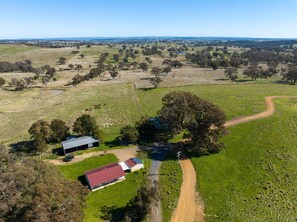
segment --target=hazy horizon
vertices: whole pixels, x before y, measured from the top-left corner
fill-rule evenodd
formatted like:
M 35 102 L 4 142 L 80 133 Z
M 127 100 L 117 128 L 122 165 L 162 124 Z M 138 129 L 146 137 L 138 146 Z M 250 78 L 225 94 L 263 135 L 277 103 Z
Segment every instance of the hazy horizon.
M 118 0 L 106 1 L 101 0 L 97 1 L 93 0 L 76 1 L 66 0 L 61 1 L 55 0 L 46 0 L 42 1 L 34 0 L 0 0 L 0 26 L 1 30 L 0 39 L 33 39 L 56 38 L 88 38 L 101 37 L 105 38 L 141 37 L 214 37 L 247 38 L 261 38 L 292 39 L 297 38 L 297 30 L 294 29 L 297 18 L 295 11 L 297 7 L 297 1 L 293 0 L 252 0 L 246 1 L 222 0 L 187 0 L 183 1 L 177 0 L 172 0 L 141 2 L 134 0 L 122 1 Z

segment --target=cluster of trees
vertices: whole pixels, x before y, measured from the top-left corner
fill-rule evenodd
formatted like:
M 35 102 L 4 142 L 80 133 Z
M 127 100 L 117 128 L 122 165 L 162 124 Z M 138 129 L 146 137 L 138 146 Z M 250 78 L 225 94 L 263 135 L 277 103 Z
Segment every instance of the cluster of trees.
M 155 118 L 144 117 L 133 126 L 127 126 L 121 129 L 121 138 L 128 143 L 160 141 L 165 141 L 180 133 L 184 132 L 185 137 L 191 141 L 190 144 L 191 150 L 200 154 L 215 153 L 219 152 L 223 148 L 223 144 L 219 140 L 223 132 L 226 119 L 225 115 L 217 106 L 190 93 L 184 92 L 171 92 L 163 97 L 162 101 L 163 105 L 161 109 L 158 112 L 158 116 Z
M 263 69 L 263 67 L 256 64 L 249 66 L 248 68 L 243 71 L 243 75 L 244 75 L 251 78 L 252 80 L 256 80 L 258 78 L 266 78 L 271 77 L 277 73 L 278 73 L 278 71 L 274 65 L 268 66 L 268 68 L 267 69 Z
M 13 63 L 9 62 L 0 62 L 0 73 L 11 72 L 30 72 L 38 74 L 41 70 L 38 68 L 34 68 L 32 65 L 32 61 L 29 59 L 24 60 L 26 61 L 21 61 Z
M 39 153 L 43 152 L 47 148 L 47 144 L 52 143 L 58 143 L 66 139 L 70 134 L 69 128 L 63 120 L 57 119 L 53 119 L 50 124 L 44 120 L 39 120 L 33 123 L 28 131 L 33 141 L 32 151 Z M 82 116 L 76 119 L 73 125 L 73 132 L 81 136 L 93 136 L 99 138 L 101 134 L 98 126 L 94 117 L 93 117 L 88 114 L 83 114 Z
M 227 51 L 227 53 L 215 51 L 213 52 L 208 50 L 210 50 L 211 49 L 206 49 L 199 52 L 193 53 L 187 53 L 186 55 L 186 59 L 191 62 L 197 64 L 199 67 L 204 68 L 210 67 L 214 70 L 218 69 L 220 67 L 226 68 L 229 67 L 239 68 L 242 64 L 244 65 L 248 65 L 248 64 L 247 60 L 243 60 L 237 52 L 232 53 L 234 54 L 229 55 Z
M 162 55 L 162 50 L 163 49 L 159 50 L 160 48 L 158 46 L 154 45 L 152 46 L 147 46 L 142 49 L 142 54 L 146 56 L 153 55 L 163 56 Z
M 83 220 L 84 216 L 83 210 L 85 207 L 85 202 L 88 191 L 79 181 L 71 181 L 65 178 L 57 168 L 42 161 L 31 158 L 24 157 L 20 158 L 13 154 L 9 153 L 2 147 L 0 147 L 1 164 L 0 165 L 0 186 L 1 190 L 0 195 L 0 221 L 9 221 L 14 222 L 21 221 L 25 222 L 38 221 L 71 221 L 78 222 Z
M 36 85 L 36 84 L 33 77 L 27 77 L 20 79 L 13 78 L 12 77 L 11 82 L 8 83 L 9 87 L 12 88 L 17 91 L 21 91 L 25 89 L 26 88 L 30 88 L 34 85 Z
M 290 83 L 291 84 L 296 84 L 297 80 L 297 64 L 291 64 L 286 68 L 281 70 L 281 75 L 282 73 L 283 78 L 285 81 Z

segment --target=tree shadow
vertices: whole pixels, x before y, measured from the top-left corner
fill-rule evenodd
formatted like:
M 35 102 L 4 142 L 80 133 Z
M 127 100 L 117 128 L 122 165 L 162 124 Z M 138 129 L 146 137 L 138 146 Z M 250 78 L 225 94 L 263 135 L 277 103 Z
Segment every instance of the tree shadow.
M 61 147 L 57 148 L 52 149 L 52 153 L 57 155 L 60 156 L 64 156 L 63 148 Z
M 117 208 L 116 206 L 104 206 L 101 211 L 102 215 L 100 218 L 105 221 L 115 222 L 124 221 L 123 219 L 125 216 L 126 209 L 125 207 L 121 207 Z
M 273 82 L 273 83 L 287 85 L 295 85 L 292 83 L 288 82 L 284 80 L 276 80 L 271 82 Z
M 14 152 L 32 153 L 33 147 L 33 141 L 22 141 L 20 142 L 15 143 L 11 144 L 10 143 L 11 151 Z
M 237 80 L 234 82 L 240 82 L 238 83 L 243 82 L 251 82 L 255 80 L 247 79 L 240 79 L 242 80 Z
M 104 144 L 110 148 L 115 147 L 126 145 L 124 144 L 123 143 L 118 137 L 113 140 L 111 141 L 106 141 Z
M 214 81 L 230 81 L 230 79 L 226 78 L 221 78 L 217 79 L 214 79 Z
M 78 176 L 78 178 L 77 178 L 79 182 L 82 182 L 80 183 L 84 186 L 88 186 L 87 179 L 86 181 L 85 175 L 80 175 L 82 176 Z

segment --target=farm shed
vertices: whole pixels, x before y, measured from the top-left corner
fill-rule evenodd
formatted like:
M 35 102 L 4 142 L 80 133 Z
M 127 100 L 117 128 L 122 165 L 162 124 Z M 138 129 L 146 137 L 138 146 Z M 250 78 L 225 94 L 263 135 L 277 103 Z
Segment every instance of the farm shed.
M 99 140 L 97 140 L 90 136 L 85 136 L 83 137 L 73 138 L 66 141 L 62 141 L 61 143 L 63 148 L 64 154 L 80 150 L 87 149 L 92 147 L 99 146 Z
M 85 177 L 88 183 L 90 189 L 93 191 L 104 188 L 104 187 L 108 185 L 125 179 L 125 173 L 122 168 L 118 163 L 114 163 L 98 168 L 85 172 Z
M 139 170 L 144 168 L 144 164 L 142 160 L 138 158 L 131 158 L 129 159 L 124 162 L 127 167 L 128 167 L 130 172 L 138 171 Z

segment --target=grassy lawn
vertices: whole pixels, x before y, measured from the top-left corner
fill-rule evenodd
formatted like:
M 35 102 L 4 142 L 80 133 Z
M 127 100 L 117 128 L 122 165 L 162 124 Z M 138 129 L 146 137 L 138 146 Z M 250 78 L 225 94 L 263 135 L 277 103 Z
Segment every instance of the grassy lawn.
M 170 221 L 171 216 L 172 212 L 176 206 L 178 200 L 180 187 L 181 186 L 182 178 L 182 173 L 181 169 L 177 163 L 177 160 L 168 158 L 168 159 L 162 162 L 160 169 L 160 183 L 161 191 L 160 189 L 161 197 L 162 209 L 163 217 L 163 221 Z
M 136 172 L 126 175 L 126 179 L 124 181 L 94 192 L 89 192 L 86 203 L 87 207 L 85 210 L 85 222 L 97 222 L 101 220 L 100 217 L 102 208 L 105 206 L 113 206 L 114 208 L 112 215 L 113 220 L 117 221 L 123 217 L 124 208 L 127 204 L 136 194 L 137 190 L 146 179 L 147 177 L 147 170 L 150 166 L 150 161 L 146 159 L 146 155 L 139 156 L 144 160 L 145 165 L 145 169 L 141 171 Z M 64 166 L 59 167 L 63 173 L 66 177 L 72 180 L 82 179 L 81 177 L 85 171 L 111 163 L 119 161 L 113 154 L 108 154 L 101 157 L 92 157 L 85 160 L 81 162 Z
M 84 175 L 84 172 L 98 167 L 106 165 L 111 163 L 118 162 L 118 160 L 116 156 L 112 154 L 108 154 L 104 156 L 98 156 L 89 158 L 82 161 L 78 163 L 66 165 L 58 166 L 66 177 L 72 180 L 77 180 L 79 177 Z
M 279 99 L 276 102 L 276 112 L 273 117 L 244 124 L 230 129 L 230 134 L 223 139 L 227 148 L 218 154 L 199 158 L 193 158 L 192 160 L 197 170 L 198 189 L 205 203 L 205 212 L 207 216 L 207 221 L 294 221 L 297 216 L 297 175 L 296 171 L 297 167 L 297 151 L 296 147 L 297 141 L 296 133 L 297 127 L 296 120 L 297 100 Z

